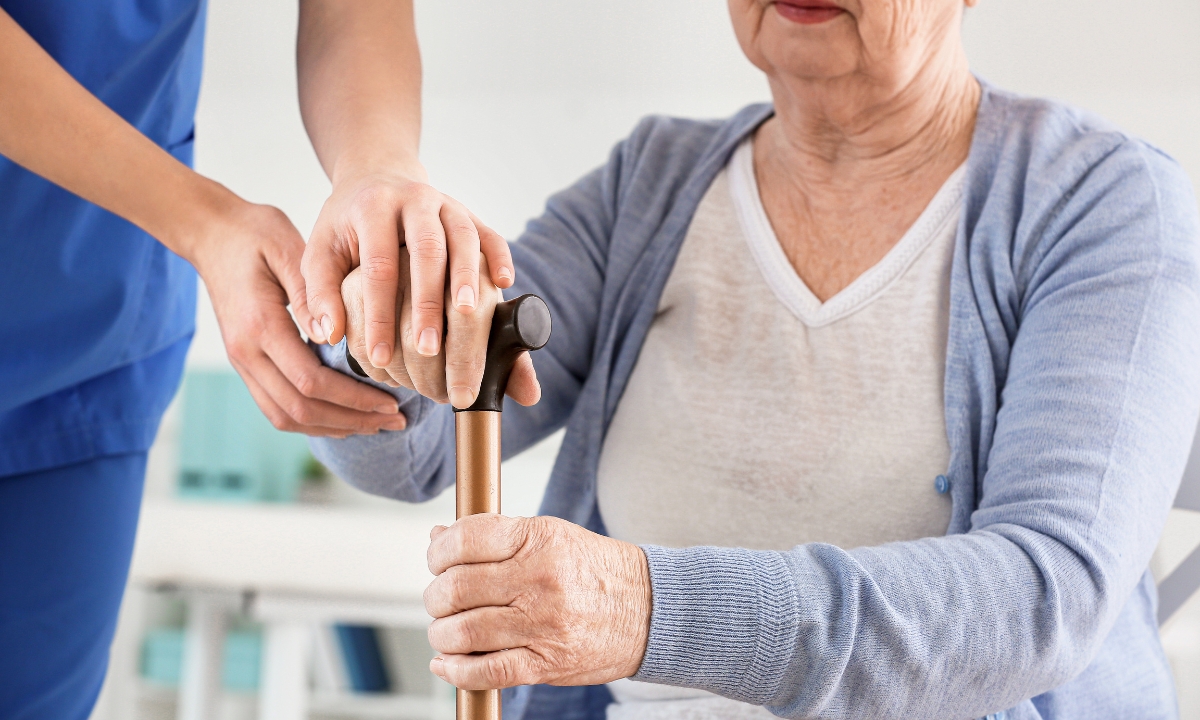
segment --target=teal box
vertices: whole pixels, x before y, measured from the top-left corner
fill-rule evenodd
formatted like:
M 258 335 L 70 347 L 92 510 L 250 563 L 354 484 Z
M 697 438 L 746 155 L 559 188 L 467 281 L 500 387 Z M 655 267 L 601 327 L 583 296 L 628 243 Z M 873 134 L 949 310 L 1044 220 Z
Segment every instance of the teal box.
M 237 692 L 252 692 L 258 690 L 262 651 L 262 635 L 258 632 L 242 630 L 230 631 L 226 638 L 223 654 L 222 683 L 225 689 Z
M 185 376 L 182 401 L 183 419 L 180 444 L 179 495 L 189 498 L 240 501 L 290 501 L 295 499 L 310 459 L 305 436 L 276 430 L 258 408 L 238 374 L 228 371 L 191 371 Z
M 256 630 L 231 630 L 226 636 L 222 653 L 222 686 L 227 690 L 235 692 L 255 692 L 259 686 L 262 655 L 262 633 Z M 140 672 L 143 678 L 152 683 L 166 687 L 178 687 L 181 679 L 185 642 L 184 630 L 177 628 L 160 628 L 148 631 L 143 641 Z
M 142 677 L 155 684 L 171 687 L 178 686 L 181 676 L 184 640 L 183 630 L 174 628 L 160 628 L 148 632 L 143 642 L 140 667 Z

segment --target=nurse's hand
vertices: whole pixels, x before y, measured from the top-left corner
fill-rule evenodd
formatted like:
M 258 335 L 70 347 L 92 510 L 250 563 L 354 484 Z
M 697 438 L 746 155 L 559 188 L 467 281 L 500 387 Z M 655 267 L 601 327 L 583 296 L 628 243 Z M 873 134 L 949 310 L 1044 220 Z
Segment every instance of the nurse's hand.
M 426 611 L 435 618 L 428 631 L 429 642 L 440 653 L 430 664 L 432 672 L 457 687 L 470 690 L 493 689 L 529 684 L 587 685 L 604 683 L 635 674 L 640 666 L 648 643 L 652 604 L 649 569 L 644 553 L 636 546 L 596 534 L 564 520 L 551 517 L 513 518 L 483 513 L 460 519 L 453 526 L 434 528 L 428 553 L 429 570 L 437 576 L 424 593 Z
M 346 312 L 347 350 L 369 377 L 391 386 L 404 386 L 440 403 L 450 402 L 457 408 L 469 407 L 477 398 L 482 378 L 492 315 L 496 304 L 502 299 L 500 291 L 490 279 L 489 262 L 481 255 L 477 261 L 482 272 L 478 281 L 478 300 L 470 312 L 451 312 L 446 315 L 444 341 L 432 356 L 421 351 L 413 320 L 414 289 L 417 284 L 412 278 L 423 270 L 411 257 L 406 246 L 398 249 L 397 293 L 394 302 L 396 321 L 393 342 L 395 349 L 389 363 L 377 367 L 369 356 L 365 302 L 366 273 L 362 266 L 353 270 L 341 284 L 341 296 Z M 540 388 L 528 353 L 522 353 L 515 364 L 506 393 L 521 405 L 533 405 L 540 399 Z
M 189 257 L 204 281 L 213 304 L 230 361 L 242 377 L 260 408 L 276 428 L 313 435 L 344 436 L 405 428 L 405 419 L 392 396 L 324 367 L 303 340 L 288 311 L 289 303 L 299 324 L 311 327 L 300 263 L 304 247 L 302 237 L 285 215 L 276 208 L 234 200 L 205 233 Z
M 400 248 L 406 246 L 412 258 L 413 300 L 405 322 L 411 325 L 416 347 L 426 357 L 436 356 L 442 346 L 443 314 L 447 306 L 467 316 L 473 313 L 481 297 L 480 251 L 491 265 L 489 281 L 500 288 L 510 287 L 514 279 L 514 268 L 506 241 L 456 201 L 426 184 L 396 172 L 372 172 L 338 179 L 319 216 L 305 252 L 302 266 L 313 322 L 309 336 L 320 342 L 337 343 L 346 331 L 346 311 L 340 296 L 341 283 L 355 267 L 363 267 L 362 293 L 365 328 L 364 343 L 373 366 L 388 367 L 397 346 L 397 296 L 400 273 Z

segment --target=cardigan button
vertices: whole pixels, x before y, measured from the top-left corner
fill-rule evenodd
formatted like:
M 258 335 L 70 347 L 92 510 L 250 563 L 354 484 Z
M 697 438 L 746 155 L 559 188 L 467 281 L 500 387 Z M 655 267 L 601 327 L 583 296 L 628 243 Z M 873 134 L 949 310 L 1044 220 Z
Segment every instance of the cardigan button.
M 944 494 L 950 490 L 951 484 L 950 480 L 944 475 L 939 475 L 935 478 L 934 487 L 937 493 Z

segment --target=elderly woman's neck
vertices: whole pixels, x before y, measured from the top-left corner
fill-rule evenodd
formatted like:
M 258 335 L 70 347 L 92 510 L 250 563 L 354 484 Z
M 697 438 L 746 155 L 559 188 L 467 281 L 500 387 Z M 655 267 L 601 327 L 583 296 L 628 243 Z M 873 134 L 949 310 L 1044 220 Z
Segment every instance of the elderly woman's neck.
M 965 159 L 969 150 L 980 93 L 980 86 L 968 69 L 965 57 L 955 57 L 944 63 L 931 63 L 903 87 L 883 90 L 871 79 L 857 76 L 829 81 L 772 80 L 777 117 L 760 131 L 758 140 L 765 143 L 783 171 L 799 184 L 817 183 L 828 190 L 844 185 L 848 189 L 861 187 L 862 182 L 892 182 L 935 167 L 954 169 Z
M 857 80 L 806 86 L 775 83 L 776 116 L 760 127 L 755 136 L 754 162 L 762 202 L 779 242 L 799 276 L 822 302 L 831 297 L 883 257 L 894 246 L 969 152 L 981 88 L 967 68 L 964 56 L 960 66 L 948 65 L 939 73 L 929 66 L 926 74 L 894 92 L 880 93 L 877 85 Z

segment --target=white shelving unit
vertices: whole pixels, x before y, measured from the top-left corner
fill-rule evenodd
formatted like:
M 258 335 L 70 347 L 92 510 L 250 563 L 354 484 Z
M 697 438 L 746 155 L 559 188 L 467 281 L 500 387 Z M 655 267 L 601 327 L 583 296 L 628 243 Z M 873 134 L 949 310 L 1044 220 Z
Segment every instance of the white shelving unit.
M 323 504 L 230 504 L 180 500 L 170 493 L 172 464 L 160 460 L 156 470 L 153 463 L 108 680 L 92 720 L 307 720 L 311 718 L 389 718 L 410 720 L 447 720 L 454 717 L 453 689 L 430 674 L 429 691 L 377 696 L 314 691 L 309 680 L 315 628 L 333 623 L 354 623 L 399 628 L 425 628 L 429 622 L 421 596 L 432 577 L 425 564 L 430 528 L 455 520 L 452 491 L 426 504 L 414 506 L 366 496 L 339 483 L 331 501 Z M 146 599 L 163 590 L 182 595 L 187 605 L 186 645 L 179 691 L 146 684 L 138 675 L 139 648 L 146 628 Z M 265 631 L 258 697 L 229 698 L 220 687 L 221 642 L 234 615 L 261 623 Z M 559 444 L 556 436 L 503 466 L 506 514 L 533 515 Z

